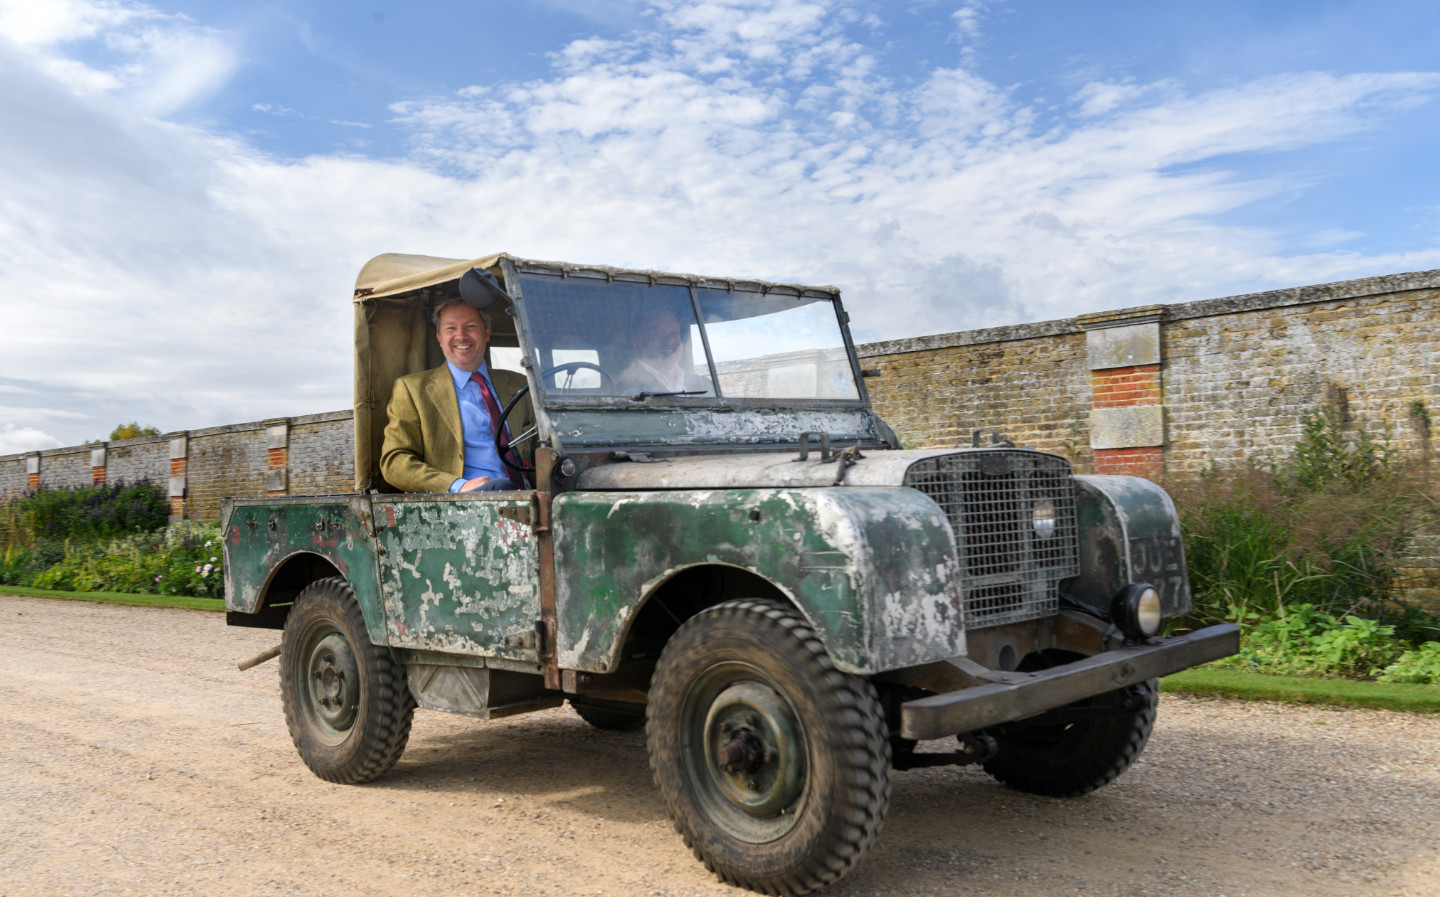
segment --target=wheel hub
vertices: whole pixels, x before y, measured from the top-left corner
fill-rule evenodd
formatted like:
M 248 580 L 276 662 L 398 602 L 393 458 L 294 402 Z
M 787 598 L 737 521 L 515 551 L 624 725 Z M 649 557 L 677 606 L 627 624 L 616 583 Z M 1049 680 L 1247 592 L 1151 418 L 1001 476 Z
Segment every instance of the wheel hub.
M 783 815 L 804 793 L 805 765 L 797 723 L 787 702 L 765 683 L 747 681 L 733 684 L 723 690 L 711 704 L 705 725 L 705 740 L 709 774 L 718 790 L 728 802 L 750 816 L 763 818 Z
M 353 727 L 358 710 L 358 690 L 360 679 L 356 659 L 347 640 L 339 632 L 332 632 L 315 642 L 307 661 L 307 683 L 311 706 L 315 719 L 324 729 L 341 736 Z

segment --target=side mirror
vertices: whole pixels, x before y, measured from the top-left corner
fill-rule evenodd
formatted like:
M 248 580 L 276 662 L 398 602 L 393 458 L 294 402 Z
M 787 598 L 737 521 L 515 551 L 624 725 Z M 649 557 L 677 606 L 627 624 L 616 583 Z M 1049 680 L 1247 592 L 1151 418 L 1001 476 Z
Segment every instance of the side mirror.
M 460 278 L 458 286 L 461 298 L 467 303 L 477 308 L 487 308 L 497 300 L 502 300 L 507 305 L 511 304 L 511 299 L 491 273 L 483 269 L 473 267 Z

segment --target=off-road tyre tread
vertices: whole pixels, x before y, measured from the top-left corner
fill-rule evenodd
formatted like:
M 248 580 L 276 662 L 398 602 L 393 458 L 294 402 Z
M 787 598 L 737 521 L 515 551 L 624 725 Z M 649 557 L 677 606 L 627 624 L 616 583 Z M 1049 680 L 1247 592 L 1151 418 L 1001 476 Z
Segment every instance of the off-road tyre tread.
M 302 759 L 318 778 L 340 784 L 359 784 L 377 779 L 396 765 L 407 745 L 416 705 L 407 683 L 404 667 L 393 658 L 388 647 L 371 643 L 353 588 L 343 578 L 333 577 L 314 581 L 298 596 L 286 622 L 280 659 L 280 682 L 287 728 Z M 293 690 L 296 686 L 294 655 L 298 650 L 305 615 L 313 611 L 327 613 L 348 637 L 361 670 L 362 686 L 360 714 L 338 762 L 329 762 L 309 739 Z
M 1011 789 L 1032 794 L 1054 797 L 1073 797 L 1089 793 L 1113 781 L 1133 765 L 1148 742 L 1157 714 L 1158 682 L 1150 680 L 1150 701 L 1132 711 L 1121 711 L 1112 716 L 1098 717 L 1076 723 L 1090 728 L 1076 738 L 1077 743 L 1060 752 L 1040 752 L 1007 738 L 1003 729 L 994 733 L 1001 747 L 997 756 L 982 765 L 987 773 Z
M 890 800 L 890 743 L 882 707 L 870 681 L 838 670 L 809 623 L 788 605 L 769 599 L 739 599 L 711 607 L 687 621 L 666 646 L 652 682 L 647 713 L 647 745 L 652 774 L 678 833 L 699 860 L 724 883 L 762 893 L 790 897 L 816 892 L 846 875 L 860 860 L 879 835 Z M 673 668 L 685 660 L 671 649 L 683 647 L 687 635 L 699 630 L 714 638 L 728 632 L 750 639 L 761 626 L 793 642 L 793 655 L 832 703 L 827 720 L 841 748 L 832 754 L 837 766 L 835 802 L 823 830 L 802 860 L 783 873 L 768 875 L 722 865 L 705 844 L 706 825 L 676 793 L 675 773 L 681 761 L 667 749 L 662 719 L 657 719 L 657 710 L 680 700 Z

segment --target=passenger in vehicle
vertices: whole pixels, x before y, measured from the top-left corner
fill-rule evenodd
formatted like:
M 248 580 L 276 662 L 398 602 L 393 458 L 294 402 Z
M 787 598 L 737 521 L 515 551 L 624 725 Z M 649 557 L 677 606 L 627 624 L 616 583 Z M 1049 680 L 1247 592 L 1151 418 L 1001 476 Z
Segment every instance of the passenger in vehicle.
M 630 343 L 636 358 L 617 379 L 618 392 L 628 395 L 644 392 L 656 394 L 667 393 L 681 393 L 712 394 L 713 386 L 709 378 L 695 372 L 691 366 L 681 326 L 673 309 L 664 305 L 643 306 L 632 317 Z
M 441 492 L 502 491 L 528 487 L 522 472 L 496 450 L 495 424 L 503 408 L 526 382 L 524 376 L 504 370 L 491 370 L 484 359 L 492 331 L 489 312 L 456 298 L 443 301 L 434 309 L 432 319 L 446 363 L 436 368 L 404 376 L 396 381 L 388 407 L 380 465 L 383 476 L 393 486 L 406 492 Z M 528 395 L 512 413 L 498 443 L 508 447 L 510 433 L 525 433 L 535 421 Z M 529 464 L 529 445 L 519 449 Z

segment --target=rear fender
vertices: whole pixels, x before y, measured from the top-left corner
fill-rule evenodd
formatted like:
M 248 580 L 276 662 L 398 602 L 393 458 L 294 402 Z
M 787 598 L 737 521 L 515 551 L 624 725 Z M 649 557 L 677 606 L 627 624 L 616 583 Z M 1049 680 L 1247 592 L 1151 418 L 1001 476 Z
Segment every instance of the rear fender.
M 365 496 L 330 496 L 323 499 L 280 499 L 264 501 L 223 501 L 221 519 L 225 558 L 224 570 L 226 607 L 231 613 L 253 615 L 263 611 L 281 571 L 309 555 L 321 558 L 347 580 L 354 591 L 373 643 L 387 643 L 381 607 L 370 504 Z

